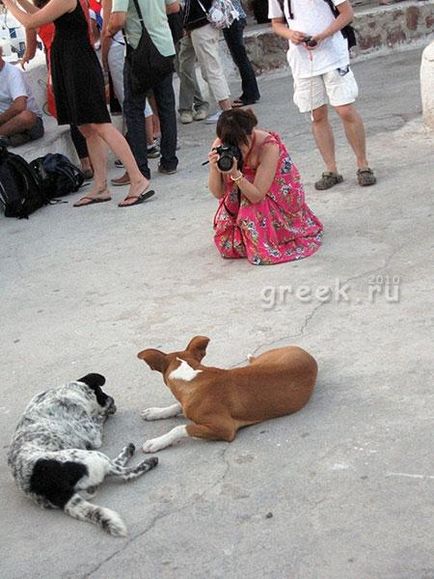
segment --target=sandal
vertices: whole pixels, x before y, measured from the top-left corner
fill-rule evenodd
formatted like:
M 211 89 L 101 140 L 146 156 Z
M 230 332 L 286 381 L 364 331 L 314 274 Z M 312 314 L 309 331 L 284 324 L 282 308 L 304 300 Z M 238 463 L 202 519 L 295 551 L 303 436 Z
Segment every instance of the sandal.
M 100 197 L 86 196 L 82 196 L 77 202 L 73 204 L 73 207 L 83 207 L 99 203 L 107 202 L 111 200 L 111 197 Z
M 375 184 L 376 182 L 376 178 L 373 172 L 373 170 L 368 167 L 363 169 L 358 169 L 357 173 L 357 177 L 358 183 L 361 186 L 370 186 Z
M 131 207 L 142 203 L 153 196 L 156 192 L 153 190 L 148 190 L 143 192 L 139 195 L 130 195 L 126 197 L 123 201 L 118 204 L 118 207 Z M 127 201 L 133 200 L 131 203 Z
M 321 178 L 315 184 L 315 189 L 320 190 L 326 190 L 343 181 L 343 177 L 339 174 L 334 172 L 323 172 Z
M 260 99 L 244 99 L 240 97 L 241 98 L 235 99 L 232 103 L 232 107 L 235 108 L 240 108 L 245 106 L 249 106 L 254 104 Z

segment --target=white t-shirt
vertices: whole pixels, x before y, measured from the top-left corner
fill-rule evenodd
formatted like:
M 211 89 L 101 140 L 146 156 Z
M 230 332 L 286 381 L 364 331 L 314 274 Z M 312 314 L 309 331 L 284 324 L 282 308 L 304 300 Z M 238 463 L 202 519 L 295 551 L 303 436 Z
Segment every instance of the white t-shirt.
M 27 109 L 41 117 L 42 113 L 37 104 L 27 84 L 23 73 L 18 67 L 6 62 L 0 72 L 0 113 L 5 112 L 16 98 L 23 96 L 27 96 Z
M 339 31 L 332 36 L 319 43 L 318 47 L 311 51 L 307 50 L 304 44 L 295 45 L 289 40 L 289 49 L 287 55 L 288 60 L 294 78 L 307 78 L 320 75 L 335 69 L 346 67 L 349 63 L 349 54 L 347 41 Z M 290 29 L 305 33 L 310 36 L 320 33 L 328 27 L 335 19 L 330 7 L 325 0 L 290 0 L 293 19 L 289 18 L 288 0 L 284 0 L 284 14 L 281 9 L 278 0 L 269 0 L 269 19 L 285 17 Z M 332 0 L 336 7 L 346 0 Z

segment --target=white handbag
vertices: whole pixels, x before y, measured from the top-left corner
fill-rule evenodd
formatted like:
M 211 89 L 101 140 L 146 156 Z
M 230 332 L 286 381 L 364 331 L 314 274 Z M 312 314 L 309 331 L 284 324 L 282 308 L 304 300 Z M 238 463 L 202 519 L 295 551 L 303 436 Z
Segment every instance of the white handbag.
M 213 0 L 210 10 L 206 11 L 201 1 L 197 0 L 202 9 L 205 13 L 210 24 L 217 29 L 222 29 L 230 27 L 233 22 L 239 18 L 239 13 L 235 8 L 231 0 Z

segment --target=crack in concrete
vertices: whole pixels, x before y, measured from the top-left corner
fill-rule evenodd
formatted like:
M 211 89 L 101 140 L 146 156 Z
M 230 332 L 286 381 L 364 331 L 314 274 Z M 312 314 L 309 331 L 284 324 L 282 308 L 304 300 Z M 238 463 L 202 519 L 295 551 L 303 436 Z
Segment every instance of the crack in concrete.
M 175 510 L 156 516 L 146 528 L 126 542 L 121 548 L 113 553 L 97 565 L 94 569 L 82 576 L 83 579 L 88 579 L 110 561 L 127 548 L 154 528 L 158 522 L 168 517 L 179 513 L 191 505 L 192 497 L 190 497 L 186 503 Z M 305 318 L 298 333 L 285 336 L 266 344 L 262 344 L 254 350 L 253 355 L 258 351 L 265 347 L 271 347 L 285 340 L 305 336 L 308 327 L 318 311 L 329 302 L 324 301 L 317 305 Z M 343 282 L 343 286 L 349 283 L 370 275 L 374 275 L 389 267 L 390 263 L 406 244 L 402 243 L 384 260 L 383 264 L 374 268 L 348 278 Z M 200 494 L 198 498 L 201 499 L 223 482 L 230 470 L 231 465 L 226 455 L 230 447 L 228 447 L 222 450 L 219 457 L 226 465 L 223 473 L 219 475 L 217 480 Z M 237 364 L 231 365 L 230 368 L 240 365 L 242 361 Z M 330 449 L 326 454 L 330 454 Z
M 178 514 L 188 507 L 189 507 L 192 501 L 193 497 L 190 497 L 185 503 L 178 508 L 165 513 L 163 513 L 154 517 L 146 528 L 134 536 L 127 540 L 125 544 L 119 549 L 107 557 L 102 561 L 93 569 L 82 575 L 82 579 L 89 579 L 92 575 L 100 570 L 103 566 L 125 550 L 131 545 L 150 531 L 158 524 L 158 522 L 172 515 Z M 228 448 L 221 450 L 220 459 L 223 459 L 226 465 L 224 472 L 218 476 L 218 481 L 212 483 L 210 487 L 205 489 L 200 495 L 194 495 L 194 500 L 202 499 L 207 493 L 211 491 L 224 480 L 230 468 L 230 466 L 225 457 Z
M 255 348 L 251 355 L 254 355 L 264 348 L 270 348 L 279 344 L 284 341 L 291 339 L 302 337 L 306 334 L 306 331 L 316 314 L 321 308 L 329 303 L 328 301 L 323 301 L 313 308 L 313 309 L 305 318 L 299 330 L 296 334 L 287 335 L 274 340 L 268 343 L 264 343 Z M 383 264 L 354 276 L 348 278 L 343 282 L 342 287 L 349 283 L 369 276 L 370 275 L 374 275 L 388 268 L 395 255 L 399 253 L 406 244 L 402 243 L 384 260 Z M 233 368 L 242 364 L 245 360 L 244 359 L 240 362 L 232 364 L 229 368 Z

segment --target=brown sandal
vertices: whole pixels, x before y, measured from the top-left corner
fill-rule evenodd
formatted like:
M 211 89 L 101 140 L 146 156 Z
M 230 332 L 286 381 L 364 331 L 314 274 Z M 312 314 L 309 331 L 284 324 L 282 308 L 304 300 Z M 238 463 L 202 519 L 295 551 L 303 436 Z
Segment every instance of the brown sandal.
M 376 182 L 376 178 L 371 168 L 365 168 L 363 169 L 358 169 L 357 174 L 357 179 L 360 186 L 370 186 L 375 184 Z
M 334 172 L 323 172 L 321 178 L 315 184 L 315 189 L 320 190 L 326 190 L 343 181 L 343 177 L 339 174 Z

